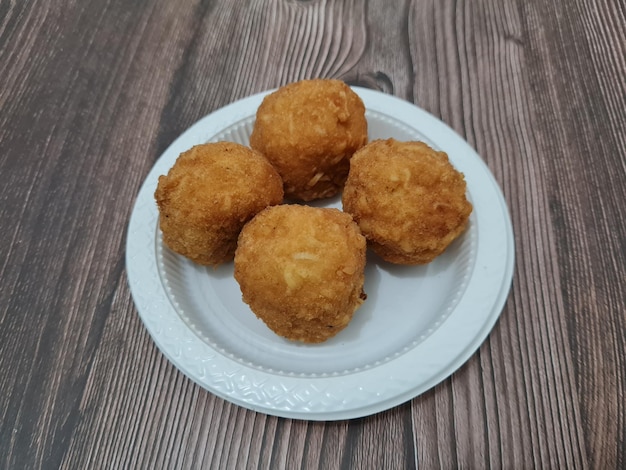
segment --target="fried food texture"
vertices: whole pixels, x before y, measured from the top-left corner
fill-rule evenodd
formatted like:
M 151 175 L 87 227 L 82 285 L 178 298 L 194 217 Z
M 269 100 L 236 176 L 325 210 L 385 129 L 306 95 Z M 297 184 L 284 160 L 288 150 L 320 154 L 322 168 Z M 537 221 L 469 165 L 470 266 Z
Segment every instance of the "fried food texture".
M 388 262 L 411 265 L 428 263 L 443 252 L 466 228 L 473 207 L 466 197 L 466 183 L 463 175 L 453 167 L 445 153 L 436 151 L 421 142 L 399 142 L 393 139 L 373 141 L 356 153 L 351 160 L 350 173 L 342 195 L 343 209 L 353 216 L 374 252 Z
M 261 154 L 239 144 L 227 142 L 200 144 L 180 155 L 167 175 L 159 177 L 155 197 L 160 214 L 159 221 L 164 243 L 172 250 L 202 265 L 217 265 L 233 259 L 238 236 L 245 223 L 267 206 L 281 203 L 283 199 L 282 180 L 276 171 Z
M 307 201 L 334 196 L 342 189 L 349 171 L 349 161 L 354 152 L 367 143 L 367 124 L 364 105 L 359 96 L 340 80 L 314 79 L 291 83 L 266 96 L 257 111 L 255 124 L 250 139 L 250 145 L 267 157 L 283 179 L 286 198 Z
M 241 288 L 243 300 L 260 319 L 275 333 L 288 339 L 308 343 L 319 343 L 331 338 L 348 325 L 355 311 L 362 303 L 365 297 L 363 290 L 366 246 L 366 241 L 351 216 L 339 210 L 296 205 L 281 205 L 268 208 L 260 213 L 245 226 L 240 235 L 234 263 L 234 275 Z

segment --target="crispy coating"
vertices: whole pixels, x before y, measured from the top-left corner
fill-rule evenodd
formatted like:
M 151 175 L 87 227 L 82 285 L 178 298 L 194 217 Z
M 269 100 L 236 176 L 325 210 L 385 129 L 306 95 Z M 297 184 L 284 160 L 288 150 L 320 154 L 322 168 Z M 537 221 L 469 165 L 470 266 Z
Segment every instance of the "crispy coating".
M 155 197 L 160 214 L 159 222 L 165 244 L 174 251 L 200 264 L 207 265 L 216 265 L 233 259 L 238 235 L 245 223 L 267 206 L 281 203 L 283 198 L 282 180 L 276 171 L 262 155 L 247 147 L 232 142 L 220 142 L 198 145 L 181 154 L 166 176 L 159 176 Z
M 349 169 L 349 160 L 354 152 L 367 143 L 367 124 L 364 105 L 359 96 L 340 80 L 314 79 L 291 83 L 266 96 L 257 111 L 255 124 L 250 139 L 250 145 L 268 158 L 284 180 L 285 197 L 306 201 L 334 196 L 343 188 Z
M 442 253 L 466 228 L 473 207 L 466 198 L 466 183 L 463 175 L 452 166 L 444 152 L 438 152 L 421 142 L 400 142 L 390 139 L 373 141 L 356 153 L 352 158 L 350 172 L 342 197 L 344 210 L 353 216 L 374 252 L 387 261 L 398 264 L 426 264 Z
M 235 256 L 235 268 L 234 275 L 240 286 L 243 299 L 255 314 L 272 330 L 279 335 L 292 340 L 313 343 L 325 341 L 346 327 L 365 298 L 363 291 L 366 241 L 350 215 L 338 210 L 296 205 L 281 205 L 268 208 L 261 212 L 245 226 L 240 235 Z

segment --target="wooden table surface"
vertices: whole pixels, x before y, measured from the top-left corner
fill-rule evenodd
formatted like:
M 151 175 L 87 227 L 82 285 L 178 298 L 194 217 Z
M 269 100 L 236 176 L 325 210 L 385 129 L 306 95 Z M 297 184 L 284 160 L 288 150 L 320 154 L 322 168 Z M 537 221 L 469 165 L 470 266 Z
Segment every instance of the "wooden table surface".
M 0 419 L 0 468 L 458 468 L 626 468 L 626 5 L 623 0 L 360 1 L 99 0 L 1 0 L 0 5 Z M 292 420 L 259 414 L 221 400 L 186 378 L 156 348 L 132 302 L 125 269 L 126 228 L 138 189 L 155 161 L 176 137 L 201 117 L 237 99 L 296 80 L 329 76 L 398 96 L 432 113 L 458 132 L 484 159 L 503 190 L 514 226 L 516 263 L 510 296 L 494 329 L 478 351 L 454 374 L 424 394 L 390 410 L 359 419 L 325 422 Z

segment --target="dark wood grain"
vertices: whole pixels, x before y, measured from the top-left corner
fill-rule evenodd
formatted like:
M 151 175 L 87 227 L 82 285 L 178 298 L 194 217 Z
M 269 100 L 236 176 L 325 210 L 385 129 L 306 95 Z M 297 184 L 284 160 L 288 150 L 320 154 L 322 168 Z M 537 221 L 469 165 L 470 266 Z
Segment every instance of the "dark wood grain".
M 626 5 L 622 1 L 425 1 L 289 0 L 230 2 L 226 0 L 52 1 L 9 2 L 0 2 L 0 426 L 0 468 L 624 468 L 626 462 Z M 510 297 L 490 337 L 461 369 L 431 390 L 401 406 L 367 418 L 326 423 L 282 419 L 239 408 L 201 389 L 175 369 L 156 348 L 136 313 L 127 284 L 124 261 L 127 222 L 137 190 L 156 159 L 177 136 L 200 117 L 240 97 L 308 77 L 338 77 L 351 84 L 378 89 L 415 103 L 449 124 L 480 153 L 503 189 L 514 225 L 516 266 Z

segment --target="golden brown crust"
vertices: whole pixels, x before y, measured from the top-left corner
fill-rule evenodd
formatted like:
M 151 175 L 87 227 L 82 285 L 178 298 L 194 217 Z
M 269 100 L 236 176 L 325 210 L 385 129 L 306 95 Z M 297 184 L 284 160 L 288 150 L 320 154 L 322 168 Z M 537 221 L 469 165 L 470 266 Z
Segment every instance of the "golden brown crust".
M 355 310 L 360 306 L 364 298 L 363 290 L 366 242 L 350 215 L 335 209 L 325 209 L 296 205 L 281 205 L 268 208 L 260 213 L 245 226 L 240 235 L 235 257 L 235 277 L 241 288 L 243 299 L 260 319 L 277 334 L 289 339 L 311 343 L 321 342 L 335 335 L 349 323 Z
M 446 153 L 435 151 L 422 142 L 400 142 L 390 139 L 373 141 L 356 153 L 352 158 L 350 172 L 342 197 L 344 210 L 352 215 L 374 251 L 385 260 L 399 264 L 423 264 L 431 261 L 445 250 L 466 228 L 472 207 L 466 198 L 466 184 L 463 175 L 450 164 Z
M 266 96 L 257 111 L 256 120 L 250 140 L 250 146 L 265 155 L 284 180 L 285 196 L 306 201 L 333 196 L 339 192 L 343 186 L 349 170 L 349 160 L 354 152 L 367 142 L 367 125 L 363 101 L 346 84 L 339 80 L 315 79 L 291 83 Z
M 238 235 L 243 225 L 258 212 L 268 206 L 281 203 L 283 198 L 282 181 L 276 171 L 261 154 L 239 144 L 227 142 L 200 144 L 181 154 L 166 176 L 160 176 L 155 195 L 160 214 L 159 222 L 165 244 L 174 251 L 202 265 L 216 265 L 233 259 Z

